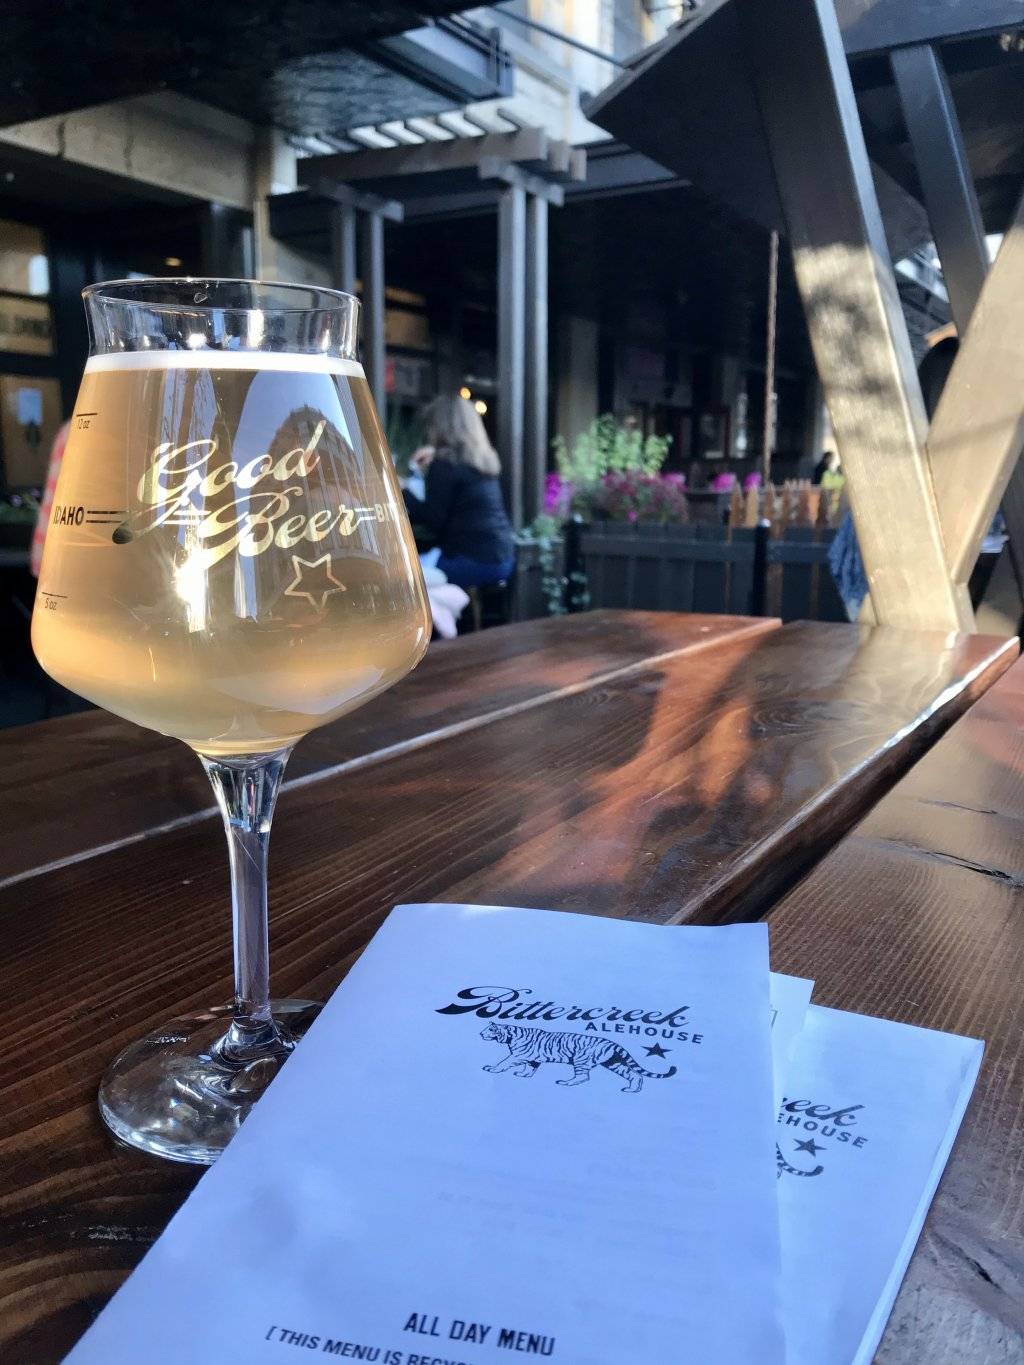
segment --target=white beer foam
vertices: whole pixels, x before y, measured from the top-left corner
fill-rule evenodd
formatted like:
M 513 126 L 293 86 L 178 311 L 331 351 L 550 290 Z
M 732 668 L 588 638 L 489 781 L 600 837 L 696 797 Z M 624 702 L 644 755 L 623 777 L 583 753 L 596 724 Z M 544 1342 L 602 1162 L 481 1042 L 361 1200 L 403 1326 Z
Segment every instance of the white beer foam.
M 148 369 L 232 369 L 256 371 L 278 371 L 307 374 L 311 373 L 342 374 L 355 377 L 364 377 L 363 367 L 358 361 L 317 354 L 224 350 L 199 348 L 195 350 L 160 350 L 119 353 L 89 356 L 85 368 L 86 373 L 94 372 Z

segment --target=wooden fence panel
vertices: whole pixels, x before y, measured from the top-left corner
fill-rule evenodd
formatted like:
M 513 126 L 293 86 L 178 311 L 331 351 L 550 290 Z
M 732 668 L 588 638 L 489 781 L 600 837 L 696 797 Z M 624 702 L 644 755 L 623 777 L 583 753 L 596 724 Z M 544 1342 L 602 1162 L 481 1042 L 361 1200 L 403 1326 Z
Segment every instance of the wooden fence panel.
M 719 613 L 723 611 L 727 592 L 727 567 L 728 551 L 731 547 L 727 539 L 728 531 L 722 526 L 710 525 L 695 527 L 698 557 L 695 569 L 694 590 L 694 610 L 698 612 Z
M 731 614 L 743 615 L 752 614 L 754 598 L 755 547 L 758 531 L 754 528 L 737 527 L 731 533 L 732 544 L 736 554 L 730 565 L 727 611 Z
M 581 547 L 592 607 L 750 614 L 758 610 L 787 619 L 847 620 L 827 566 L 827 554 L 834 532 L 830 529 L 780 524 L 774 537 L 768 538 L 762 565 L 756 549 L 764 531 L 754 528 L 701 525 L 678 528 L 653 526 L 629 527 L 604 524 L 582 529 Z
M 769 555 L 778 550 L 782 565 L 781 608 L 780 613 L 784 621 L 810 619 L 812 610 L 812 574 L 815 564 L 815 557 L 820 557 L 820 548 L 815 542 L 815 531 L 812 527 L 788 526 L 784 529 L 782 539 L 769 547 Z

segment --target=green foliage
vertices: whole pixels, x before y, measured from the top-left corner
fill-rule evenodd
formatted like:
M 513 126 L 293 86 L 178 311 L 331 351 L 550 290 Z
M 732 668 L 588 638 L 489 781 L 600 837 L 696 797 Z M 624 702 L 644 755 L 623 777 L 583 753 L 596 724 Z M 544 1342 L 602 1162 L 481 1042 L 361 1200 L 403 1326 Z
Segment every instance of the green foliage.
M 561 524 L 557 517 L 543 513 L 538 516 L 516 536 L 517 542 L 526 544 L 539 543 L 546 541 L 556 541 L 561 539 Z
M 542 587 L 547 615 L 559 615 L 587 610 L 591 604 L 586 574 L 578 569 L 566 573 L 563 558 L 564 549 L 563 522 L 559 517 L 542 513 L 514 537 L 518 546 L 536 545 L 538 549 L 538 561 L 542 576 Z
M 556 437 L 553 444 L 558 471 L 564 480 L 579 489 L 599 483 L 608 473 L 632 471 L 652 476 L 659 472 L 667 456 L 672 437 L 649 436 L 645 439 L 637 428 L 630 424 L 619 424 L 612 414 L 604 414 L 594 420 L 586 430 L 578 435 L 571 450 L 562 436 Z
M 547 613 L 551 615 L 566 614 L 565 591 L 567 579 L 560 571 L 559 561 L 562 544 L 561 525 L 556 517 L 542 513 L 514 537 L 518 546 L 534 545 L 538 546 L 538 557 L 542 578 L 542 587 Z
M 39 511 L 39 504 L 30 493 L 12 495 L 9 499 L 0 499 L 0 523 L 22 525 L 34 525 Z

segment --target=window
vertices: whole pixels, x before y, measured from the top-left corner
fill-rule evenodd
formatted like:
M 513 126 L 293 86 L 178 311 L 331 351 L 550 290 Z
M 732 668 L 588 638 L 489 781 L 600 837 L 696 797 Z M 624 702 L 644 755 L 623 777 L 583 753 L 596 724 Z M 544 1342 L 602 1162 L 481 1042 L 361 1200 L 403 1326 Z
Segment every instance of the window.
M 39 229 L 26 224 L 0 219 L 0 291 L 17 294 L 44 297 L 50 293 L 49 263 L 42 233 Z

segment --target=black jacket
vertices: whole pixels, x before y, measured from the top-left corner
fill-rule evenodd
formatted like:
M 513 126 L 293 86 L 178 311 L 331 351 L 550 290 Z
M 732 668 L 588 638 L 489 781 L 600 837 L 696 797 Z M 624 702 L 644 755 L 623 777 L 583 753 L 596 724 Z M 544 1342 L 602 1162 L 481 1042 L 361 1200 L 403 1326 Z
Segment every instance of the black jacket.
M 426 498 L 423 502 L 407 491 L 403 494 L 411 520 L 434 533 L 445 557 L 464 556 L 483 564 L 500 564 L 515 557 L 511 526 L 503 505 L 500 482 L 497 477 L 482 474 L 470 466 L 453 463 L 442 456 L 436 456 L 431 463 L 426 474 Z

